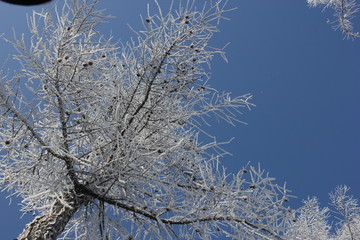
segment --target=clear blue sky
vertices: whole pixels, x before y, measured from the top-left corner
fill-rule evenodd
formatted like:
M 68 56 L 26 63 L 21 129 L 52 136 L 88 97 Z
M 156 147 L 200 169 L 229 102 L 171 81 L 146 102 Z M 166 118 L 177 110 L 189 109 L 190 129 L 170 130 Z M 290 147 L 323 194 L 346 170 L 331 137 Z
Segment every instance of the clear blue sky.
M 249 125 L 239 125 L 235 128 L 224 124 L 215 125 L 212 131 L 221 140 L 236 139 L 225 148 L 233 154 L 222 160 L 231 171 L 237 171 L 249 161 L 253 164 L 259 163 L 282 185 L 285 181 L 288 187 L 299 198 L 292 200 L 292 206 L 296 207 L 309 196 L 318 196 L 322 204 L 328 204 L 328 193 L 338 185 L 345 184 L 351 187 L 351 192 L 356 198 L 360 198 L 360 76 L 360 39 L 347 42 L 339 32 L 334 32 L 326 23 L 326 19 L 331 17 L 331 12 L 322 13 L 320 8 L 309 9 L 305 0 L 292 1 L 286 0 L 242 0 L 229 2 L 229 6 L 239 8 L 227 14 L 231 21 L 223 21 L 220 26 L 221 32 L 217 34 L 212 42 L 215 46 L 221 47 L 230 42 L 226 50 L 229 63 L 224 63 L 219 56 L 214 59 L 210 84 L 220 90 L 231 91 L 234 96 L 251 92 L 254 96 L 253 102 L 258 106 L 251 111 L 245 111 L 241 119 Z M 102 32 L 105 36 L 111 31 L 115 38 L 126 42 L 133 35 L 126 25 L 128 23 L 136 28 L 140 25 L 139 14 L 146 14 L 146 3 L 153 0 L 112 1 L 103 0 L 99 6 L 108 9 L 107 13 L 117 17 L 101 27 Z M 13 239 L 21 232 L 26 222 L 31 221 L 32 215 L 19 220 L 21 214 L 18 210 L 18 199 L 13 198 L 10 206 L 5 193 L 0 193 L 0 240 Z M 18 33 L 27 32 L 25 14 L 41 8 L 14 6 L 0 2 L 0 31 L 10 37 L 12 27 L 16 28 Z M 4 61 L 9 52 L 9 45 L 2 42 L 0 60 Z M 354 21 L 360 31 L 360 17 Z M 160 4 L 167 4 L 169 0 L 159 0 Z M 205 0 L 199 0 L 200 5 Z

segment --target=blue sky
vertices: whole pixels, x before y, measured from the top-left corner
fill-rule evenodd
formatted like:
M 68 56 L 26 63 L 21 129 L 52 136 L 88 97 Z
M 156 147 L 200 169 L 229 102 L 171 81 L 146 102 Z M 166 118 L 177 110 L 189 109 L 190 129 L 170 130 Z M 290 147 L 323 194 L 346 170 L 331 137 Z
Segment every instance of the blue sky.
M 211 131 L 220 141 L 236 137 L 225 149 L 234 155 L 223 158 L 223 163 L 234 173 L 249 161 L 255 165 L 259 163 L 281 184 L 285 182 L 298 198 L 291 201 L 292 206 L 296 207 L 309 196 L 317 196 L 324 205 L 328 203 L 328 193 L 338 185 L 346 184 L 351 187 L 351 194 L 360 200 L 360 124 L 360 65 L 360 39 L 354 41 L 344 40 L 340 32 L 334 32 L 325 20 L 331 17 L 331 11 L 321 12 L 321 8 L 309 9 L 305 0 L 292 1 L 284 0 L 230 0 L 229 7 L 239 7 L 226 15 L 232 20 L 221 22 L 220 27 L 221 32 L 215 35 L 212 44 L 220 48 L 230 42 L 226 50 L 229 63 L 225 63 L 220 57 L 215 57 L 212 66 L 212 78 L 209 83 L 220 90 L 233 92 L 233 96 L 252 93 L 257 107 L 249 111 L 245 111 L 241 118 L 248 125 L 229 126 L 223 123 L 215 125 Z M 103 0 L 99 6 L 107 9 L 107 13 L 117 17 L 101 27 L 101 31 L 105 35 L 112 32 L 114 39 L 129 40 L 132 34 L 126 24 L 128 23 L 136 29 L 140 24 L 139 16 L 146 13 L 146 3 L 153 0 L 112 1 Z M 19 199 L 13 198 L 10 206 L 5 193 L 0 193 L 0 239 L 11 239 L 16 237 L 22 230 L 26 222 L 31 220 L 33 216 L 26 216 L 20 220 L 21 214 L 18 210 Z M 12 26 L 16 28 L 18 33 L 27 32 L 25 14 L 41 8 L 14 6 L 0 2 L 0 31 L 11 37 Z M 1 62 L 11 53 L 9 45 L 0 42 Z M 360 17 L 354 21 L 356 26 L 360 30 Z M 160 4 L 167 4 L 169 0 L 159 0 Z M 205 0 L 198 0 L 201 6 Z

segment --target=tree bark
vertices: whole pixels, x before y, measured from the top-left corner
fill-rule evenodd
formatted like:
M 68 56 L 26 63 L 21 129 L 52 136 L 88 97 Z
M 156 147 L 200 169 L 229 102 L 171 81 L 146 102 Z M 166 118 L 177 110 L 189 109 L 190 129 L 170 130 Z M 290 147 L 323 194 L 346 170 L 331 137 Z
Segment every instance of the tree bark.
M 75 213 L 81 206 L 83 204 L 83 200 L 81 198 L 77 197 L 75 193 L 72 192 L 65 195 L 65 200 L 68 206 L 64 205 L 61 201 L 57 200 L 49 213 L 36 217 L 32 222 L 28 224 L 24 230 L 16 240 L 54 240 L 62 233 L 66 226 L 69 221 Z

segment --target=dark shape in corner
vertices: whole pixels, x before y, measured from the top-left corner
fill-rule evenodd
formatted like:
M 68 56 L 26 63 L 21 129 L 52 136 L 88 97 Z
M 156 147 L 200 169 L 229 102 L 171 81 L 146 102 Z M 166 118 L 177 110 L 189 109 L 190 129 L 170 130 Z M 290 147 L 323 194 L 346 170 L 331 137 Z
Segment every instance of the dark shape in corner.
M 38 5 L 46 3 L 52 1 L 50 0 L 0 0 L 0 1 L 12 4 L 28 6 L 34 5 Z

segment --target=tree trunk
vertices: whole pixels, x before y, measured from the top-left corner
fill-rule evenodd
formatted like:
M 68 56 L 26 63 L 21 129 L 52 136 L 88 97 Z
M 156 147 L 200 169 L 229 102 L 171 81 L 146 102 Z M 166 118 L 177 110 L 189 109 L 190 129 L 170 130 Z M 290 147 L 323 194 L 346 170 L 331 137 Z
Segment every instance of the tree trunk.
M 24 230 L 16 240 L 54 240 L 62 233 L 66 226 L 69 221 L 75 213 L 81 206 L 83 204 L 83 200 L 76 196 L 75 193 L 68 193 L 64 199 L 69 206 L 65 206 L 61 201 L 57 200 L 49 213 L 36 217 L 32 222 L 28 224 Z

